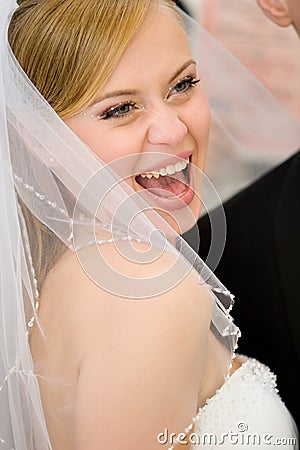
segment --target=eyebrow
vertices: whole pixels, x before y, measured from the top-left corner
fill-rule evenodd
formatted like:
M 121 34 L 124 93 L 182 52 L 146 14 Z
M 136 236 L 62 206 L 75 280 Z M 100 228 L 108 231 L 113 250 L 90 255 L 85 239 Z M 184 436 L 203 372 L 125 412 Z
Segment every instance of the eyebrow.
M 91 107 L 107 99 L 116 97 L 125 96 L 132 96 L 136 95 L 140 93 L 140 91 L 135 89 L 126 89 L 122 90 L 118 90 L 114 91 L 108 93 L 103 96 L 99 97 L 92 102 L 89 106 L 90 107 Z M 188 67 L 193 64 L 196 65 L 196 61 L 192 60 L 189 60 L 180 67 L 172 77 L 169 82 L 170 83 L 171 83 L 176 80 L 181 73 Z

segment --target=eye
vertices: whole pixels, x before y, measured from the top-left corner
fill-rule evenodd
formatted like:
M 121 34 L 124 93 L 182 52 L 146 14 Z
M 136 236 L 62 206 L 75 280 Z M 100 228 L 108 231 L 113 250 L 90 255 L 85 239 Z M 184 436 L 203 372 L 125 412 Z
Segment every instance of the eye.
M 169 99 L 172 95 L 183 94 L 187 93 L 197 85 L 200 81 L 200 79 L 197 79 L 191 76 L 188 76 L 178 81 L 177 80 L 176 84 L 169 88 L 167 95 L 165 99 Z
M 128 102 L 120 103 L 118 104 L 112 107 L 111 107 L 98 116 L 96 117 L 100 120 L 117 119 L 127 118 L 133 111 L 138 110 L 144 110 L 143 106 L 135 102 L 131 101 L 126 101 Z

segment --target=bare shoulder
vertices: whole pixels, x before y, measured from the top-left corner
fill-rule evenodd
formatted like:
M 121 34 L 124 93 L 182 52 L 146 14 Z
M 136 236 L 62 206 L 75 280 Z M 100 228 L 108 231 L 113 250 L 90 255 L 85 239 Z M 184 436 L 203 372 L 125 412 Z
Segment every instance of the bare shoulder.
M 205 287 L 200 285 L 188 266 L 175 255 L 165 252 L 155 252 L 148 254 L 149 249 L 146 244 L 136 243 L 133 254 L 128 253 L 127 243 L 121 244 L 116 248 L 113 244 L 102 245 L 101 248 L 87 247 L 79 254 L 68 252 L 60 261 L 51 276 L 59 302 L 67 308 L 69 320 L 74 322 L 78 328 L 82 328 L 81 341 L 83 346 L 83 335 L 87 335 L 87 343 L 91 342 L 89 334 L 95 327 L 101 335 L 111 338 L 117 328 L 119 336 L 122 330 L 129 332 L 128 323 L 130 323 L 130 329 L 141 332 L 146 324 L 161 319 L 172 323 L 174 327 L 182 327 L 182 322 L 187 321 L 193 322 L 195 317 L 208 321 L 210 314 L 210 299 Z M 112 318 L 115 327 L 110 326 Z
M 188 272 L 179 277 L 185 265 L 176 265 L 176 256 L 165 252 L 157 256 L 149 263 L 138 262 L 123 256 L 122 245 L 117 249 L 112 244 L 101 246 L 101 257 L 109 267 L 109 271 L 121 273 L 125 284 L 128 279 L 130 287 L 134 279 L 138 281 L 136 290 L 130 298 L 124 296 L 117 282 L 112 284 L 113 290 L 101 285 L 101 277 L 107 277 L 109 273 L 101 262 L 98 272 L 95 268 L 92 275 L 85 269 L 96 263 L 94 249 L 87 247 L 78 260 L 77 255 L 67 254 L 56 267 L 55 282 L 60 285 L 59 294 L 68 314 L 69 328 L 75 335 L 74 340 L 79 356 L 79 373 L 75 406 L 76 433 L 74 437 L 74 449 L 85 448 L 91 450 L 101 448 L 118 449 L 121 442 L 123 450 L 135 448 L 153 449 L 161 447 L 155 437 L 167 427 L 174 433 L 180 433 L 190 421 L 195 412 L 198 392 L 205 365 L 206 356 L 205 351 L 210 320 L 210 299 L 204 287 L 199 285 L 195 276 Z M 156 295 L 144 298 L 141 286 L 147 286 L 147 280 L 158 287 Z M 170 285 L 160 290 L 159 279 L 164 273 Z M 136 249 L 142 253 L 148 250 L 143 244 L 137 244 Z M 168 279 L 167 272 L 174 270 Z M 119 436 L 116 440 L 112 441 L 112 436 Z

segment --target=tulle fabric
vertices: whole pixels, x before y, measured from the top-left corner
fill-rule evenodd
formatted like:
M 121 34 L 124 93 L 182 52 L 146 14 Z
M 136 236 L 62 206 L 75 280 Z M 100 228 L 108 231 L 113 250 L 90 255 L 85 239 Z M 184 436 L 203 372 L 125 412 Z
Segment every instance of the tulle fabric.
M 46 102 L 25 75 L 12 54 L 7 41 L 7 29 L 12 12 L 17 6 L 13 1 L 5 0 L 0 6 L 1 37 L 0 58 L 0 134 L 1 138 L 0 193 L 0 334 L 0 440 L 4 448 L 22 450 L 52 448 L 42 406 L 38 381 L 63 387 L 67 380 L 34 370 L 28 337 L 31 326 L 37 327 L 43 338 L 47 339 L 38 321 L 39 290 L 29 246 L 28 233 L 18 197 L 43 225 L 53 232 L 66 248 L 77 253 L 80 261 L 81 251 L 88 247 L 94 249 L 93 267 L 86 267 L 82 258 L 82 267 L 89 273 L 101 273 L 102 263 L 96 244 L 126 242 L 129 257 L 138 257 L 129 242 L 147 242 L 150 246 L 149 258 L 155 258 L 161 252 L 167 252 L 174 256 L 174 265 L 169 272 L 148 281 L 132 279 L 127 290 L 123 278 L 106 267 L 105 280 L 91 275 L 92 280 L 102 286 L 105 281 L 112 281 L 103 287 L 108 290 L 118 285 L 118 295 L 127 298 L 151 298 L 157 294 L 155 285 L 163 292 L 169 289 L 190 273 L 202 284 L 206 284 L 212 305 L 209 352 L 214 354 L 217 362 L 216 366 L 222 379 L 226 380 L 239 333 L 229 314 L 233 301 L 232 296 L 198 256 L 169 225 L 146 204 L 144 199 L 137 196 L 123 180 L 122 164 L 105 165 L 72 133 Z M 257 139 L 261 129 L 261 143 L 266 146 L 266 137 L 272 138 L 271 144 L 293 146 L 299 136 L 299 128 L 261 88 L 199 27 L 190 19 L 183 17 L 192 39 L 192 43 L 212 106 L 216 125 L 224 131 L 224 140 L 239 146 L 241 142 L 251 149 L 253 130 Z M 233 116 L 245 114 L 245 124 L 249 124 L 249 116 L 258 119 L 248 129 L 233 130 L 227 122 L 223 122 L 228 115 L 229 104 Z M 276 105 L 277 113 L 262 124 L 258 102 L 264 93 L 268 115 Z M 201 174 L 205 202 L 205 192 L 218 197 L 208 180 Z M 290 141 L 286 144 L 286 135 L 274 138 L 274 131 L 279 129 L 274 123 L 275 115 L 280 124 L 280 131 L 285 129 Z M 251 84 L 251 101 L 243 106 L 245 95 L 245 83 Z M 220 83 L 220 65 L 228 72 L 226 86 Z M 54 258 L 51 245 L 44 250 L 44 258 Z M 237 102 L 226 96 L 229 81 Z M 72 398 L 71 405 L 61 404 L 58 409 L 72 408 Z M 58 419 L 57 411 L 52 409 L 51 414 Z M 257 87 L 257 102 L 252 99 Z M 219 66 L 215 69 L 216 60 Z M 199 348 L 199 356 L 203 349 Z

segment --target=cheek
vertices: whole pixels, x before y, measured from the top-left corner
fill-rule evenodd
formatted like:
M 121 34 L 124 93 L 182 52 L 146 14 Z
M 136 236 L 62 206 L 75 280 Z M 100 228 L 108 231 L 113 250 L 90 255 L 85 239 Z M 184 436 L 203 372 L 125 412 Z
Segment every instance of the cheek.
M 103 133 L 105 134 L 96 134 L 91 138 L 89 138 L 89 142 L 85 141 L 90 148 L 103 162 L 107 163 L 111 163 L 118 160 L 128 157 L 135 153 L 135 148 L 138 153 L 137 145 L 128 136 L 121 134 L 117 133 L 114 135 Z
M 203 93 L 200 93 L 199 97 L 197 102 L 196 98 L 193 104 L 192 127 L 194 136 L 198 144 L 203 146 L 207 145 L 208 140 L 210 131 L 211 121 L 211 117 L 210 108 L 207 100 Z
M 141 152 L 141 149 L 143 140 L 137 136 L 133 141 L 133 133 L 128 131 L 128 129 L 120 127 L 113 128 L 104 126 L 104 124 L 95 122 L 90 123 L 86 123 L 85 119 L 71 118 L 64 121 L 70 129 L 86 144 L 97 157 L 107 164 L 120 159 L 125 158 L 131 155 Z M 133 159 L 131 157 L 131 164 L 133 164 Z
M 201 92 L 193 98 L 185 115 L 185 122 L 188 128 L 189 132 L 192 136 L 196 143 L 198 152 L 198 158 L 199 162 L 204 162 L 206 156 L 207 150 L 210 131 L 211 121 L 211 117 L 209 105 L 207 101 L 205 96 Z

